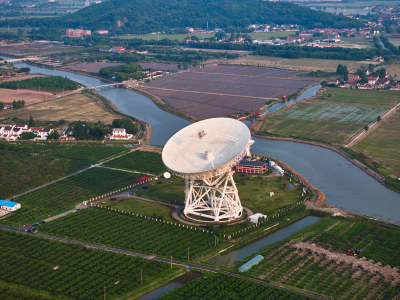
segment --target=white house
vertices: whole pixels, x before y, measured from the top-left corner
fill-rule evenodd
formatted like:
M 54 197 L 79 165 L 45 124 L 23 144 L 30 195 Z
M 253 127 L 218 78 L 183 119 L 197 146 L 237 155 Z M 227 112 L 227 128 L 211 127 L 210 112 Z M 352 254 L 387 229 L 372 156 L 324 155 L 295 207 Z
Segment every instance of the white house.
M 129 140 L 133 138 L 133 134 L 130 134 L 126 133 L 126 129 L 124 128 L 114 128 L 113 127 L 112 134 L 110 137 L 110 139 L 115 140 Z
M 20 208 L 21 208 L 21 204 L 19 203 L 14 202 L 5 200 L 0 200 L 0 209 L 2 210 L 11 211 L 15 211 Z
M 55 130 L 51 129 L 50 129 L 42 127 L 30 127 L 29 129 L 35 134 L 38 136 L 34 139 L 37 140 L 47 140 L 47 136 Z

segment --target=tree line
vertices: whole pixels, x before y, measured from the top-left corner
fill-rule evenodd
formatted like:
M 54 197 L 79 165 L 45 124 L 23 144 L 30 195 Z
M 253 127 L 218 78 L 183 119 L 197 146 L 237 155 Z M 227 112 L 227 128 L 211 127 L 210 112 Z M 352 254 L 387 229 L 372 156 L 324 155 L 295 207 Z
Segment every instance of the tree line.
M 0 84 L 0 88 L 13 89 L 28 89 L 37 90 L 50 91 L 55 92 L 65 90 L 74 90 L 78 88 L 79 84 L 71 80 L 61 76 L 52 76 L 50 77 L 39 77 L 31 78 L 19 81 L 14 81 L 4 82 Z

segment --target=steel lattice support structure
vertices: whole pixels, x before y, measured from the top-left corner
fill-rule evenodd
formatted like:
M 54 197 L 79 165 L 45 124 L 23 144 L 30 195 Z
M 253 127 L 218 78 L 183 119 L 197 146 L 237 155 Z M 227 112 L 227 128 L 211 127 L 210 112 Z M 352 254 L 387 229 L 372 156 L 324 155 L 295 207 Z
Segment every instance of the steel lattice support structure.
M 230 171 L 215 177 L 196 180 L 188 178 L 185 181 L 185 205 L 184 214 L 189 218 L 193 218 L 190 216 L 198 216 L 206 219 L 210 222 L 224 222 L 233 220 L 241 217 L 243 208 L 240 201 L 237 188 L 233 178 L 234 171 Z

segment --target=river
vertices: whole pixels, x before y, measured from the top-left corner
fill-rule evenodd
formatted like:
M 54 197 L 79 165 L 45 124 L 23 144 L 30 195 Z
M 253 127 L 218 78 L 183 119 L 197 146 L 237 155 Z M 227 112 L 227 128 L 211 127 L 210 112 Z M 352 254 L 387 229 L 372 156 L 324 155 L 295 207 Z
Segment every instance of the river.
M 388 189 L 337 153 L 328 149 L 312 145 L 295 142 L 262 139 L 254 137 L 255 143 L 252 147 L 252 153 L 266 155 L 274 157 L 285 162 L 302 174 L 326 195 L 326 203 L 342 208 L 395 222 L 400 223 L 400 194 Z M 108 97 L 121 111 L 149 123 L 152 129 L 152 136 L 149 143 L 155 145 L 164 145 L 170 136 L 178 130 L 190 123 L 187 120 L 164 111 L 159 108 L 148 98 L 140 94 L 124 89 L 109 89 L 100 91 L 101 95 Z M 88 86 L 95 86 L 103 83 L 98 79 L 63 71 L 47 69 L 22 63 L 16 66 L 29 66 L 33 72 L 51 75 L 59 75 L 64 76 Z

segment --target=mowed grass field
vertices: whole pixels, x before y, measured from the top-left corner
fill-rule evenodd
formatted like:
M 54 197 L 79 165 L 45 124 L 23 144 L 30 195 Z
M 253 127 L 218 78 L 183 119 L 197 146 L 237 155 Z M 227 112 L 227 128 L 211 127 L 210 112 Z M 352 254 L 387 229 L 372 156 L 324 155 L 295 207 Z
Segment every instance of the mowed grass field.
M 29 120 L 31 114 L 34 120 L 49 120 L 54 121 L 61 120 L 72 121 L 83 120 L 89 122 L 95 122 L 100 121 L 106 124 L 111 124 L 113 120 L 119 118 L 119 116 L 108 111 L 99 99 L 93 95 L 84 93 L 77 93 L 68 96 L 23 107 L 19 109 L 7 110 L 0 112 L 0 119 L 16 117 L 20 119 Z
M 249 208 L 255 212 L 268 213 L 281 209 L 281 208 L 297 202 L 302 199 L 301 192 L 294 184 L 289 181 L 287 177 L 273 177 L 241 176 L 236 173 L 235 179 L 242 205 Z M 176 203 L 184 203 L 185 196 L 184 193 L 184 183 L 179 181 L 160 184 L 154 184 L 145 189 L 139 189 L 135 191 L 135 195 L 142 197 L 165 202 Z M 275 196 L 269 198 L 269 192 L 274 192 Z
M 356 90 L 333 88 L 327 88 L 315 98 L 315 103 L 300 103 L 291 108 L 276 115 L 269 116 L 259 120 L 255 127 L 258 133 L 299 138 L 308 139 L 342 145 L 343 144 L 366 125 L 374 121 L 377 117 L 381 115 L 391 106 L 398 101 L 398 94 L 394 91 L 378 91 Z
M 366 61 L 352 61 L 344 60 L 322 59 L 299 58 L 295 59 L 281 58 L 277 57 L 261 56 L 247 56 L 237 59 L 228 61 L 227 63 L 232 64 L 240 64 L 254 66 L 260 66 L 292 70 L 309 72 L 310 71 L 321 70 L 331 72 L 335 72 L 338 64 L 342 64 L 347 66 L 349 71 L 352 72 L 356 71 L 360 66 L 366 66 L 370 64 L 377 64 L 376 62 Z
M 380 164 L 400 177 L 400 112 L 398 111 L 391 116 L 391 117 L 384 121 L 381 125 L 353 147 L 356 150 L 360 151 L 367 156 Z
M 199 39 L 210 38 L 215 36 L 215 34 L 195 34 L 188 33 L 184 34 L 154 34 L 134 35 L 123 35 L 116 38 L 121 39 L 125 39 L 129 40 L 130 39 L 134 39 L 153 40 L 163 40 L 161 39 L 177 40 L 181 41 L 186 38 L 188 37 L 195 36 L 199 38 Z

